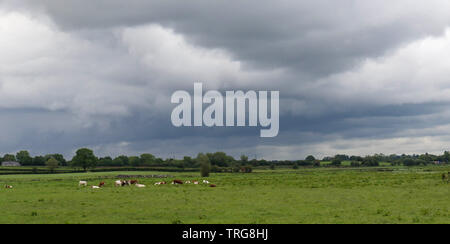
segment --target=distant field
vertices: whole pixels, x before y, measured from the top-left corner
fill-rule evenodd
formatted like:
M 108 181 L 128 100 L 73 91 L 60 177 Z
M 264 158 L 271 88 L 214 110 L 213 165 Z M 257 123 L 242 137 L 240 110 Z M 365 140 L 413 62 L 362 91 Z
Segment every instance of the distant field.
M 83 173 L 48 175 L 0 175 L 0 185 L 13 185 L 14 189 L 0 189 L 0 223 L 161 223 L 165 224 L 178 223 L 255 223 L 259 224 L 272 223 L 450 223 L 450 185 L 441 181 L 442 172 L 450 171 L 450 167 L 427 166 L 410 168 L 399 167 L 379 168 L 337 168 L 258 170 L 250 174 L 213 174 L 207 179 L 217 185 L 217 189 L 202 185 L 172 185 L 154 186 L 153 184 L 162 179 L 144 178 L 138 180 L 148 188 L 124 187 L 113 187 L 114 177 L 121 174 L 132 175 L 169 175 L 173 176 L 162 180 L 169 181 L 176 178 L 184 180 L 200 179 L 197 173 L 131 172 Z M 107 182 L 107 187 L 98 190 L 78 186 L 78 180 L 88 180 L 90 184 L 97 184 L 102 180 Z
M 342 161 L 341 165 L 344 166 L 351 166 L 351 161 L 349 160 L 345 160 L 347 161 Z M 387 162 L 379 162 L 380 166 L 391 166 L 391 163 Z M 321 161 L 321 165 L 330 165 L 331 163 L 331 161 Z

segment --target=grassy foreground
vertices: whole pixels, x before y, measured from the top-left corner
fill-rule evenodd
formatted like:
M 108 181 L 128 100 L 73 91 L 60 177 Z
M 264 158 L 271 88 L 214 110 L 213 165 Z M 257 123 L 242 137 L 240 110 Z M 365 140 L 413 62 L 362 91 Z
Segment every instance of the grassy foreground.
M 211 188 L 204 185 L 170 185 L 154 186 L 153 183 L 163 180 L 168 181 L 176 178 L 184 180 L 201 180 L 196 173 L 126 172 L 67 174 L 49 175 L 10 175 L 0 176 L 0 223 L 160 223 L 164 224 L 179 223 L 254 223 L 258 224 L 273 223 L 450 223 L 450 185 L 441 181 L 442 172 L 450 171 L 450 167 L 439 167 L 430 166 L 419 168 L 388 168 L 394 171 L 384 171 L 380 168 L 360 169 L 335 169 L 331 168 L 287 170 L 259 171 L 249 174 L 214 174 L 207 179 L 219 187 Z M 166 174 L 173 176 L 165 179 L 147 178 L 139 179 L 140 183 L 147 184 L 147 188 L 125 187 L 113 187 L 114 177 L 121 174 L 132 175 Z M 88 179 L 90 185 L 105 181 L 107 186 L 101 189 L 94 189 L 78 187 L 78 181 Z M 14 189 L 3 189 L 4 184 L 13 185 Z

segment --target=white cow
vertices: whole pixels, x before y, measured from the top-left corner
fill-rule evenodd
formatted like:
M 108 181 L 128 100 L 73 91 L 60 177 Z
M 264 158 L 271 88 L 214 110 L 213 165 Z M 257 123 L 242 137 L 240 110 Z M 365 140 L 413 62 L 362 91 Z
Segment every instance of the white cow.
M 185 184 L 191 184 L 191 181 L 186 181 Z
M 100 187 L 98 186 L 92 186 L 92 189 L 100 189 Z
M 145 185 L 141 184 L 136 184 L 135 186 L 139 188 L 142 188 L 147 187 Z
M 13 189 L 13 186 L 7 185 L 4 187 L 7 189 Z
M 204 185 L 205 184 L 209 184 L 210 182 L 206 180 L 203 180 Z
M 115 182 L 115 186 L 122 186 L 122 181 L 120 180 L 116 180 Z
M 87 181 L 79 181 L 79 186 L 87 186 Z

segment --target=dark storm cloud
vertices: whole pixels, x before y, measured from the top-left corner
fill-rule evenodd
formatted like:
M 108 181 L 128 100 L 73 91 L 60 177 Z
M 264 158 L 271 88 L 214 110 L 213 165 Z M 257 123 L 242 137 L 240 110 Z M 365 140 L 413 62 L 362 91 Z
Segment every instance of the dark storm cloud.
M 361 60 L 380 56 L 409 41 L 429 35 L 437 35 L 442 33 L 450 20 L 449 16 L 437 8 L 442 7 L 443 1 L 429 1 L 426 7 L 418 1 L 355 1 L 351 0 L 337 1 L 330 0 L 308 1 L 294 1 L 284 0 L 275 2 L 256 0 L 242 1 L 238 4 L 227 1 L 174 1 L 170 0 L 152 1 L 130 0 L 132 1 L 108 0 L 97 1 L 87 4 L 81 1 L 70 0 L 66 1 L 50 0 L 43 0 L 36 4 L 47 11 L 61 27 L 74 30 L 95 28 L 99 29 L 121 26 L 130 26 L 155 23 L 172 28 L 194 43 L 208 48 L 223 48 L 232 53 L 237 60 L 243 60 L 248 67 L 280 68 L 289 68 L 299 72 L 316 76 L 325 75 L 344 70 L 355 65 Z

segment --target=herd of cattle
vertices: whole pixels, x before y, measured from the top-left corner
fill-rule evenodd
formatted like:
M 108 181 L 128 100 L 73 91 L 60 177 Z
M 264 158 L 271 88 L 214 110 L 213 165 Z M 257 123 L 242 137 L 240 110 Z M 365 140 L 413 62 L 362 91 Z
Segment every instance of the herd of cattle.
M 139 188 L 143 188 L 147 186 L 146 185 L 140 184 L 138 180 L 117 180 L 113 183 L 115 187 L 134 186 Z M 200 185 L 199 181 L 184 181 L 176 179 L 171 182 L 171 184 L 175 185 L 188 184 Z M 105 186 L 106 184 L 105 182 L 101 182 L 97 185 L 95 185 L 89 186 L 93 189 L 99 189 Z M 217 187 L 217 185 L 213 184 L 206 180 L 203 180 L 202 183 L 205 184 L 209 185 L 209 187 Z M 86 181 L 79 181 L 79 186 L 89 187 L 88 186 L 88 182 Z M 162 182 L 156 182 L 154 185 L 156 186 L 161 185 L 165 185 L 168 183 L 164 181 L 160 181 Z
M 139 188 L 143 188 L 147 186 L 145 185 L 141 184 L 140 185 L 138 180 L 117 180 L 114 182 L 114 186 L 118 187 L 131 186 L 133 185 Z M 199 185 L 200 183 L 201 182 L 195 180 L 193 181 L 184 181 L 176 179 L 170 183 L 174 185 L 189 184 Z M 450 181 L 450 172 L 446 173 L 442 173 L 442 180 L 445 182 L 449 183 Z M 97 185 L 92 185 L 91 188 L 95 189 L 99 189 L 105 186 L 106 184 L 105 182 L 101 182 Z M 203 180 L 202 183 L 205 184 L 209 185 L 209 187 L 218 187 L 214 184 L 211 184 L 208 180 Z M 89 182 L 85 181 L 79 181 L 79 186 L 83 186 L 87 187 Z M 156 186 L 161 185 L 165 185 L 168 183 L 164 181 L 160 181 L 162 182 L 156 182 L 154 185 Z M 5 185 L 6 190 L 7 189 L 13 189 L 13 186 L 9 185 Z

